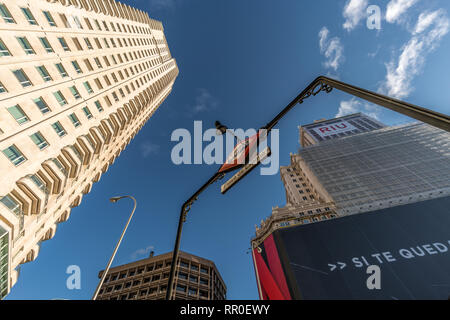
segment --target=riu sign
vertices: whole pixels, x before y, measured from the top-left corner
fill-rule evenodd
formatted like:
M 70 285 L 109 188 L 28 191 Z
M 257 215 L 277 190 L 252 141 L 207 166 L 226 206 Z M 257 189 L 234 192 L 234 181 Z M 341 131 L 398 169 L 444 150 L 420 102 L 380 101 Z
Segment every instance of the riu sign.
M 312 129 L 313 130 L 319 135 L 323 137 L 331 136 L 336 134 L 343 133 L 350 131 L 357 130 L 357 128 L 353 126 L 353 125 L 346 121 L 342 121 L 332 124 L 326 125 Z

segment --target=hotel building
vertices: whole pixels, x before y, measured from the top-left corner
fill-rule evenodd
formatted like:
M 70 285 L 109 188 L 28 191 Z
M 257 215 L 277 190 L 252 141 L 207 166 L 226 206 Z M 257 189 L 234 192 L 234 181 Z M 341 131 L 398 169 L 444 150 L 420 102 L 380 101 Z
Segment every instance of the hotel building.
M 340 217 L 378 211 L 398 206 L 403 206 L 450 196 L 450 133 L 423 123 L 412 123 L 400 126 L 388 127 L 374 119 L 363 114 L 354 114 L 331 120 L 322 120 L 300 127 L 300 143 L 302 147 L 297 154 L 290 154 L 291 165 L 281 168 L 280 172 L 286 191 L 286 206 L 273 208 L 271 216 L 261 222 L 260 227 L 256 226 L 256 235 L 252 240 L 255 267 L 263 265 L 263 256 L 268 259 L 275 242 L 280 241 L 277 232 L 307 225 Z M 279 290 L 285 299 L 291 295 L 284 284 L 284 291 L 281 285 Z M 262 292 L 259 286 L 261 297 L 266 298 Z M 270 265 L 266 271 L 270 272 Z
M 69 220 L 71 209 L 80 205 L 83 195 L 87 194 L 158 108 L 170 93 L 178 72 L 176 61 L 172 57 L 166 41 L 162 24 L 150 18 L 147 13 L 112 0 L 0 0 L 0 260 L 0 298 L 4 297 L 17 281 L 20 265 L 35 260 L 39 252 L 40 243 L 53 237 L 59 223 Z
M 154 256 L 152 251 L 149 258 L 124 265 L 116 267 L 110 269 L 100 290 L 97 300 L 165 300 L 172 257 L 172 253 L 168 253 L 157 256 Z M 215 265 L 212 261 L 183 252 L 179 252 L 178 267 L 177 267 L 174 284 L 174 294 L 176 300 L 225 300 L 227 288 Z M 103 270 L 99 274 L 99 278 L 103 275 Z

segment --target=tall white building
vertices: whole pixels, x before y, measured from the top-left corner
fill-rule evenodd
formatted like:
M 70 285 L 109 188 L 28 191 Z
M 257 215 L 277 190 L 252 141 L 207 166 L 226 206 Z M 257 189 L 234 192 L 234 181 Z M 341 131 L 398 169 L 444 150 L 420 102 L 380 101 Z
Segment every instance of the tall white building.
M 165 38 L 162 24 L 152 19 L 144 12 L 112 0 L 0 0 L 0 298 L 5 296 L 18 279 L 18 265 L 37 259 L 40 242 L 53 238 L 58 224 L 69 219 L 71 209 L 79 205 L 83 197 L 101 177 L 170 93 L 178 72 L 176 61 L 172 57 Z

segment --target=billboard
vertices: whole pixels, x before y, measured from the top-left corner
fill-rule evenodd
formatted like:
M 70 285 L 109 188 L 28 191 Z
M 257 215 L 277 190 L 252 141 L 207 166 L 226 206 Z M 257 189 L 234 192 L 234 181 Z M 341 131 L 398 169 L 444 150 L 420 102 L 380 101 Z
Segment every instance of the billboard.
M 330 136 L 341 133 L 352 132 L 350 131 L 359 130 L 354 126 L 346 121 L 340 121 L 333 124 L 320 126 L 312 129 L 310 130 L 314 130 L 319 136 L 324 138 Z
M 361 113 L 358 113 L 334 119 L 320 121 L 302 126 L 300 131 L 301 135 L 306 134 L 316 142 L 321 142 L 327 140 L 334 139 L 360 133 L 374 131 L 385 127 L 385 125 L 373 118 Z
M 381 299 L 385 300 L 450 299 L 450 197 L 437 199 L 324 221 L 312 224 L 280 229 L 271 234 L 253 253 L 260 293 L 262 299 L 308 299 L 316 300 L 333 299 Z M 379 288 L 371 286 L 374 275 L 378 277 Z M 374 271 L 373 266 L 379 270 Z

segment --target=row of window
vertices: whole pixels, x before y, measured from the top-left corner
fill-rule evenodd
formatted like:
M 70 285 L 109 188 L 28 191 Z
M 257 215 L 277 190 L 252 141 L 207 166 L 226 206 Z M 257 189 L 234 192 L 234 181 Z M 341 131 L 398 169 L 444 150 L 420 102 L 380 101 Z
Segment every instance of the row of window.
M 20 106 L 18 103 L 17 105 L 7 108 L 7 109 L 14 119 L 21 125 L 30 121 L 30 119 Z M 42 97 L 40 97 L 33 100 L 35 104 L 42 114 L 45 114 L 51 111 L 48 105 Z M 60 106 L 64 106 L 68 104 L 66 99 L 60 90 L 54 92 L 53 95 L 60 105 Z M 76 100 L 81 98 L 76 86 L 69 87 L 69 88 Z M 83 110 L 88 120 L 93 117 L 88 107 L 84 107 Z M 94 103 L 100 113 L 104 110 L 100 102 L 97 99 Z M 89 82 L 84 82 L 85 87 L 90 88 Z M 78 127 L 80 121 L 77 121 L 78 125 L 74 122 L 75 127 Z M 77 119 L 75 115 L 73 118 Z
M 325 207 L 327 208 L 321 209 L 320 208 L 315 210 L 315 213 L 313 210 L 309 210 L 305 212 L 300 212 L 299 214 L 300 216 L 304 216 L 305 214 L 310 215 L 317 213 L 322 213 L 323 211 L 328 212 L 332 211 L 331 210 L 329 207 Z
M 170 274 L 166 273 L 162 275 L 162 278 L 160 274 L 156 275 L 153 275 L 153 277 L 147 277 L 141 280 L 141 279 L 136 280 L 127 282 L 126 283 L 122 283 L 106 288 L 106 292 L 111 292 L 112 290 L 117 291 L 124 289 L 127 289 L 133 287 L 138 286 L 142 284 L 147 284 L 151 282 L 156 282 L 162 279 L 168 279 L 169 275 Z M 189 279 L 190 282 L 199 284 L 199 278 L 192 275 Z M 208 286 L 208 280 L 200 277 L 200 284 Z M 186 274 L 186 278 L 179 276 L 178 276 L 180 279 L 187 280 L 187 276 Z
M 26 161 L 27 159 L 19 149 L 15 145 L 11 145 L 11 146 L 3 150 L 4 155 L 16 166 Z M 8 108 L 8 110 L 19 123 L 24 123 L 30 121 L 18 104 L 16 106 Z M 41 150 L 45 149 L 49 144 L 42 134 L 39 131 L 30 136 L 31 140 L 35 143 L 37 147 Z M 64 137 L 67 133 L 60 121 L 57 121 L 51 125 L 54 130 L 59 137 Z M 81 126 L 81 122 L 75 113 L 73 113 L 68 116 L 75 128 Z M 82 109 L 84 112 L 87 119 L 91 119 L 93 117 L 88 107 L 83 107 Z M 103 110 L 100 103 L 97 100 L 95 103 L 100 112 Z M 48 108 L 44 102 L 43 107 Z
M 104 282 L 114 281 L 141 274 L 145 272 L 151 272 L 163 268 L 163 266 L 170 267 L 172 261 L 166 261 L 164 265 L 163 262 L 156 263 L 155 265 L 149 265 L 145 267 L 141 267 L 137 269 L 134 269 L 117 273 L 105 278 Z M 204 274 L 209 274 L 208 269 L 203 267 L 199 267 L 198 265 L 192 264 L 190 267 L 191 271 L 197 272 L 199 271 Z M 189 262 L 180 261 L 180 266 L 185 268 L 189 268 Z M 179 277 L 183 279 L 187 279 L 187 273 L 179 273 Z M 202 277 L 201 282 L 204 280 Z M 195 276 L 190 276 L 193 277 Z
M 139 291 L 139 296 L 137 291 L 132 292 L 127 294 L 123 294 L 119 296 L 114 296 L 108 299 L 113 300 L 132 300 L 138 298 L 144 298 L 148 295 L 154 295 L 158 293 L 160 294 L 166 292 L 166 286 L 163 286 L 158 289 L 157 287 L 150 288 L 146 288 Z M 205 298 L 208 298 L 208 292 L 194 287 L 189 287 L 181 285 L 177 285 L 176 291 L 180 293 L 186 293 L 190 296 Z M 112 289 L 109 290 L 111 291 L 107 291 L 108 293 L 112 291 Z
M 134 66 L 134 70 L 132 66 L 129 66 L 129 72 L 127 67 L 122 70 L 118 70 L 117 73 L 121 80 L 124 80 L 138 73 L 149 69 L 157 63 L 153 60 L 141 63 Z M 16 78 L 23 88 L 33 86 L 33 84 L 28 76 L 23 69 L 18 69 L 12 71 Z M 35 67 L 37 71 L 45 83 L 53 80 L 53 79 L 48 70 L 44 65 Z M 70 77 L 62 63 L 56 63 L 55 66 L 62 78 Z M 76 59 L 70 62 L 75 71 L 79 74 L 84 73 Z M 164 67 L 152 72 L 152 76 L 157 76 L 170 67 L 165 65 Z M 95 71 L 89 59 L 84 59 L 84 63 L 89 71 Z M 94 61 L 99 69 L 104 68 L 98 57 L 94 57 Z M 0 82 L 0 93 L 7 92 L 7 88 Z M 114 71 L 111 76 L 115 84 L 119 81 Z M 104 56 L 103 59 L 108 66 L 112 66 L 107 56 Z M 112 83 L 106 74 L 103 78 L 108 85 Z M 113 54 L 110 56 L 115 64 L 119 64 Z M 101 90 L 103 87 L 97 78 L 96 83 Z M 118 53 L 120 63 L 124 63 L 121 57 Z M 88 93 L 93 93 L 91 89 L 87 88 Z M 148 75 L 148 80 L 150 80 L 150 76 Z
M 30 121 L 29 117 L 18 104 L 7 109 L 18 123 L 20 125 L 21 125 Z M 43 115 L 52 111 L 42 96 L 33 100 Z M 53 92 L 54 97 L 61 107 L 68 104 L 67 100 L 61 90 Z M 22 69 L 13 71 L 13 72 L 21 83 L 29 82 L 29 79 Z M 45 66 L 35 67 L 44 79 L 52 79 Z M 76 101 L 82 98 L 76 86 L 74 85 L 69 87 L 69 90 L 75 99 Z M 150 74 L 140 79 L 140 85 L 138 80 L 135 81 L 138 88 L 142 85 L 150 80 Z M 135 92 L 136 88 L 132 81 L 129 85 L 125 85 L 124 88 L 128 94 L 131 94 L 131 90 Z M 91 94 L 94 92 L 88 80 L 82 84 L 87 92 L 87 93 Z M 92 114 L 86 106 L 83 110 L 88 120 L 92 118 Z M 97 99 L 94 103 L 100 113 L 104 110 L 101 104 Z M 61 74 L 67 73 L 62 65 L 63 64 L 56 64 L 57 67 Z M 115 91 L 111 93 L 115 102 L 121 101 Z M 118 91 L 122 98 L 127 97 L 123 89 L 119 87 Z M 103 89 L 103 86 L 98 78 L 93 81 L 95 81 L 99 89 Z M 105 96 L 104 98 L 108 106 L 112 106 L 112 103 L 109 97 Z M 107 75 L 106 74 L 104 78 L 108 85 L 112 85 Z M 118 82 L 118 81 L 113 72 L 112 74 L 114 81 Z M 123 74 L 119 70 L 119 75 L 123 78 Z M 165 65 L 163 69 L 168 69 Z M 166 74 L 165 81 L 167 81 L 167 76 Z M 76 64 L 76 60 L 72 63 Z
M 151 41 L 148 39 L 128 39 L 128 44 L 125 38 L 123 40 L 123 45 L 120 38 L 116 38 L 117 41 L 120 47 L 137 46 L 150 45 Z M 37 54 L 26 37 L 17 36 L 16 38 L 20 45 L 23 49 L 27 55 Z M 47 38 L 48 37 L 38 37 L 40 42 L 47 53 L 54 53 L 55 51 Z M 13 56 L 4 41 L 0 39 L 0 56 Z M 58 42 L 63 50 L 68 52 L 72 51 L 64 37 L 57 37 Z M 107 38 L 103 38 L 103 42 L 106 48 L 117 48 L 116 41 L 112 38 L 109 39 L 111 46 L 108 41 Z M 72 37 L 72 41 L 73 41 L 78 51 L 84 50 L 78 38 L 76 37 Z M 89 50 L 95 50 L 89 38 L 85 37 L 83 40 Z M 97 38 L 93 38 L 96 44 L 98 49 L 102 50 L 103 48 L 99 39 Z M 157 54 L 159 52 L 155 49 L 147 49 L 144 51 L 149 51 L 151 55 Z
M 182 293 L 188 293 L 188 295 L 193 296 L 197 296 L 198 293 L 201 296 L 199 297 L 207 298 L 208 296 L 208 292 L 206 291 L 196 289 L 198 288 L 192 287 L 188 287 L 184 285 L 178 284 L 176 288 L 176 291 Z
M 114 24 L 112 21 L 110 25 L 112 31 L 117 32 L 124 32 L 133 33 L 150 34 L 150 29 L 144 27 L 125 24 L 120 25 L 119 23 Z M 0 14 L 5 22 L 13 24 L 16 22 L 6 5 L 0 2 Z M 32 25 L 38 25 L 38 23 L 30 9 L 26 7 L 21 7 L 20 9 L 31 26 Z M 46 10 L 41 10 L 42 13 L 48 23 L 50 27 L 59 27 L 55 21 L 53 16 L 50 12 Z M 103 28 L 97 19 L 93 19 L 94 23 L 98 31 L 105 31 L 109 32 L 110 30 L 106 21 L 102 21 Z M 72 28 L 71 23 L 65 14 L 59 13 L 61 21 L 65 28 Z M 78 29 L 84 29 L 83 25 L 78 16 L 72 15 L 71 19 L 75 24 Z M 93 26 L 89 18 L 85 16 L 84 21 L 86 25 L 89 30 L 94 30 Z
M 338 216 L 335 214 L 327 214 L 329 215 L 325 215 L 315 216 L 311 218 L 303 219 L 297 219 L 278 223 L 278 226 L 284 228 L 282 227 L 287 227 L 296 225 L 301 224 L 308 224 L 316 222 L 328 220 L 336 218 Z
M 18 104 L 7 109 L 10 113 L 20 125 L 27 123 L 30 119 Z M 52 111 L 42 96 L 33 100 L 43 115 Z M 62 92 L 59 90 L 52 93 L 60 106 L 64 106 L 68 104 L 66 98 Z M 13 71 L 13 72 L 22 84 L 30 81 L 22 69 Z M 36 68 L 44 79 L 52 79 L 44 65 Z M 75 99 L 78 100 L 82 98 L 76 86 L 74 85 L 69 87 L 69 89 Z M 94 92 L 88 80 L 83 83 L 83 84 L 87 93 L 91 94 Z M 92 118 L 92 115 L 88 107 L 84 107 L 83 110 L 88 120 Z M 100 113 L 104 110 L 101 104 L 97 99 L 94 103 Z M 67 73 L 61 63 L 56 65 L 61 74 Z M 94 79 L 99 89 L 103 89 L 103 87 L 98 79 Z M 112 92 L 112 95 L 116 103 L 119 99 L 116 92 Z M 105 100 L 110 107 L 112 103 L 108 96 L 104 96 Z M 119 88 L 119 93 L 123 98 L 126 96 L 122 88 Z M 129 95 L 131 92 L 130 88 L 126 84 L 125 89 Z M 72 121 L 77 128 L 80 125 L 79 121 Z M 129 83 L 133 92 L 136 88 L 133 83 Z M 109 79 L 105 74 L 104 79 L 110 85 Z M 113 78 L 116 82 L 118 81 L 114 74 Z M 139 83 L 136 79 L 136 83 L 139 88 Z M 149 76 L 145 81 L 145 82 L 149 81 Z M 75 120 L 76 116 L 70 118 Z M 143 84 L 143 80 L 141 78 L 141 84 Z
M 158 287 L 147 288 L 140 290 L 139 296 L 143 297 L 148 295 L 152 295 L 158 293 L 164 293 L 166 290 L 167 286 L 163 285 L 165 286 L 160 286 L 158 291 Z M 122 300 L 132 299 L 136 298 L 136 292 L 130 292 L 132 293 L 120 295 L 120 299 Z M 101 289 L 99 293 L 101 296 L 101 294 L 113 292 L 114 287 L 109 287 L 105 290 Z M 115 300 L 119 299 L 118 297 L 111 297 L 110 300 Z

